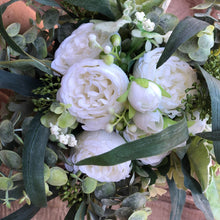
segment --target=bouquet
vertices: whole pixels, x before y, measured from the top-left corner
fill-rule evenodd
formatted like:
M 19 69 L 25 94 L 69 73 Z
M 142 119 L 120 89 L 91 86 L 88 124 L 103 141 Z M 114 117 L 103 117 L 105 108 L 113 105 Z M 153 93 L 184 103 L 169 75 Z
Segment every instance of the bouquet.
M 212 8 L 219 9 L 218 1 L 209 1 L 194 8 L 206 11 L 186 18 L 179 22 L 176 16 L 165 12 L 168 1 L 138 0 L 90 0 L 65 0 L 61 2 L 37 0 L 26 2 L 36 8 L 36 20 L 31 20 L 32 26 L 23 35 L 19 34 L 20 24 L 14 23 L 4 29 L 1 16 L 0 24 L 0 59 L 0 87 L 14 92 L 8 105 L 3 109 L 0 125 L 0 163 L 10 171 L 6 173 L 0 172 L 0 201 L 9 208 L 13 200 L 28 204 L 4 219 L 17 219 L 20 213 L 23 219 L 31 218 L 43 207 L 47 206 L 47 201 L 59 196 L 63 201 L 67 201 L 70 208 L 65 219 L 115 219 L 147 219 L 152 210 L 145 203 L 153 200 L 167 191 L 162 187 L 168 184 L 171 197 L 172 209 L 169 219 L 180 219 L 186 196 L 186 191 L 190 191 L 197 207 L 202 210 L 207 219 L 219 219 L 220 214 L 219 173 L 220 154 L 219 145 L 220 109 L 220 75 L 219 20 L 211 16 Z M 0 6 L 1 15 L 9 5 L 17 0 L 13 0 Z

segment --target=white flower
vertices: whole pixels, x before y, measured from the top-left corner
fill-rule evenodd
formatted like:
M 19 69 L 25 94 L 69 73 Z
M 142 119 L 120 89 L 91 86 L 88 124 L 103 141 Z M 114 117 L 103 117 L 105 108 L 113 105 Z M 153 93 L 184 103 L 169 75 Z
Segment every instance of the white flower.
M 118 97 L 122 95 L 126 90 L 129 82 L 127 77 L 121 68 L 114 64 L 106 65 L 102 60 L 90 59 L 86 59 L 77 63 L 70 67 L 68 71 L 62 79 L 61 83 L 61 87 L 57 94 L 57 99 L 62 103 L 67 104 L 71 104 L 71 107 L 69 109 L 70 114 L 76 117 L 78 121 L 84 124 L 83 129 L 86 130 L 94 130 L 105 129 L 105 128 L 111 117 L 111 114 L 109 114 L 109 109 L 114 108 L 115 113 L 119 113 L 123 107 L 123 105 L 116 101 Z
M 194 120 L 189 120 L 189 122 L 194 122 L 189 128 L 189 132 L 191 135 L 195 135 L 195 134 L 203 132 L 206 128 L 206 123 L 208 119 L 206 118 L 202 120 L 200 120 L 199 113 L 200 112 L 197 111 L 193 112 L 193 115 L 197 118 Z M 190 118 L 191 116 L 189 115 L 188 117 Z
M 125 143 L 124 139 L 118 134 L 114 133 L 109 133 L 103 130 L 98 130 L 100 131 L 95 131 L 91 132 L 85 131 L 78 137 L 78 145 L 76 149 L 76 153 L 73 155 L 72 160 L 74 164 L 79 161 L 92 156 L 96 156 L 109 151 L 119 146 L 120 145 Z M 78 167 L 81 172 L 86 174 L 90 177 L 95 179 L 101 182 L 117 182 L 128 177 L 129 177 L 129 173 L 131 169 L 130 165 L 131 161 L 128 161 L 123 163 L 112 166 L 106 166 L 84 165 Z
M 143 113 L 147 111 L 154 111 L 159 105 L 161 101 L 161 91 L 159 87 L 154 83 L 149 81 L 148 88 L 144 88 L 138 84 L 134 81 L 132 81 L 131 86 L 129 90 L 128 98 L 129 102 L 135 110 L 136 110 Z
M 144 158 L 139 158 L 139 159 L 143 164 L 147 165 L 149 164 L 153 166 L 159 165 L 162 161 L 170 152 L 168 152 L 158 155 L 153 156 Z
M 63 145 L 67 145 L 68 144 L 68 140 L 69 140 L 68 136 L 64 134 L 60 134 L 58 138 L 60 143 L 65 144 Z
M 92 23 L 85 23 L 87 24 L 83 24 L 78 28 L 68 37 L 61 43 L 59 47 L 56 51 L 55 54 L 55 58 L 51 65 L 52 68 L 64 75 L 67 71 L 69 67 L 85 58 L 98 58 L 99 54 L 102 50 L 99 48 L 90 48 L 89 45 L 89 39 L 91 40 L 92 36 L 96 39 L 99 44 L 104 47 L 105 46 L 110 44 L 109 37 L 109 33 L 103 32 L 101 30 L 97 31 L 94 30 L 94 24 Z
M 145 17 L 145 13 L 143 12 L 136 12 L 135 15 L 137 20 L 141 22 L 143 21 Z
M 163 130 L 164 121 L 162 115 L 158 110 L 154 112 L 148 112 L 142 113 L 136 112 L 135 117 L 134 115 L 133 120 L 135 124 L 138 128 L 142 130 L 147 134 L 152 134 L 157 133 Z
M 180 114 L 176 109 L 177 107 L 184 108 L 184 106 L 181 102 L 186 96 L 185 91 L 187 88 L 191 88 L 193 83 L 197 81 L 197 77 L 195 71 L 185 62 L 181 60 L 175 56 L 171 56 L 162 66 L 157 69 L 156 68 L 157 63 L 164 49 L 165 48 L 157 48 L 147 53 L 141 58 L 137 61 L 134 67 L 134 73 L 133 75 L 137 78 L 145 78 L 155 82 L 161 86 L 171 95 L 171 98 L 166 97 L 162 97 L 160 108 L 162 112 L 166 113 L 170 115 L 170 117 L 174 117 Z
M 54 134 L 57 140 L 59 135 L 60 134 L 61 128 L 58 127 L 58 126 L 51 123 L 50 124 L 50 132 L 53 136 Z
M 68 145 L 69 147 L 73 147 L 77 145 L 77 141 L 74 135 L 72 134 L 68 134 Z
M 143 21 L 143 26 L 144 30 L 149 31 L 147 32 L 152 32 L 153 31 L 155 27 L 155 23 L 153 21 L 152 23 L 150 19 L 147 19 Z

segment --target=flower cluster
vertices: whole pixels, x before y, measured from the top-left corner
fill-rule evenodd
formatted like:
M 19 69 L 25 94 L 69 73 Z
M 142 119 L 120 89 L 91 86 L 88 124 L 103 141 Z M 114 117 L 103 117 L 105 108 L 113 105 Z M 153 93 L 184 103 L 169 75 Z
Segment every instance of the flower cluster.
M 179 23 L 177 17 L 167 13 L 152 0 L 153 7 L 148 1 L 140 5 L 131 0 L 117 1 L 114 12 L 106 5 L 94 0 L 97 4 L 93 10 L 82 0 L 83 10 L 71 3 L 65 9 L 70 15 L 72 6 L 74 11 L 87 16 L 86 9 L 96 11 L 89 20 L 82 17 L 66 23 L 59 16 L 60 11 L 54 8 L 49 9 L 43 16 L 37 12 L 37 25 L 43 19 L 44 27 L 40 33 L 36 26 L 22 35 L 10 26 L 5 32 L 0 29 L 1 36 L 8 36 L 10 45 L 5 44 L 4 53 L 0 54 L 6 60 L 0 62 L 0 66 L 17 71 L 10 79 L 5 75 L 7 71 L 1 70 L 6 86 L 10 85 L 14 91 L 22 96 L 15 96 L 13 101 L 9 104 L 9 110 L 15 112 L 11 118 L 4 120 L 0 123 L 0 161 L 12 170 L 8 176 L 0 173 L 0 190 L 5 191 L 5 204 L 10 207 L 10 198 L 8 194 L 18 186 L 16 181 L 23 181 L 25 190 L 22 201 L 32 202 L 37 206 L 46 206 L 46 197 L 56 192 L 75 209 L 79 210 L 74 217 L 87 215 L 91 219 L 146 219 L 151 212 L 146 206 L 146 202 L 165 192 L 157 186 L 167 181 L 174 195 L 180 189 L 181 195 L 189 188 L 199 201 L 210 200 L 213 210 L 217 209 L 209 195 L 215 185 L 220 157 L 215 145 L 218 141 L 219 115 L 219 57 L 218 24 L 212 22 L 208 23 L 192 17 L 188 17 Z M 211 208 L 205 203 L 205 213 L 212 219 Z M 23 47 L 14 52 L 22 38 L 25 42 Z M 26 88 L 18 88 L 16 81 L 20 83 L 21 79 Z M 38 197 L 37 191 L 45 189 L 45 195 Z M 115 21 L 106 21 L 99 18 L 104 13 L 103 19 L 110 18 Z M 177 206 L 183 203 L 177 198 Z M 12 61 L 7 61 L 10 54 Z M 118 210 L 113 209 L 118 204 Z M 177 219 L 180 215 L 171 217 Z M 19 173 L 13 174 L 14 169 Z M 22 68 L 16 70 L 20 64 Z M 103 11 L 99 8 L 102 4 Z M 200 189 L 196 181 L 201 185 Z

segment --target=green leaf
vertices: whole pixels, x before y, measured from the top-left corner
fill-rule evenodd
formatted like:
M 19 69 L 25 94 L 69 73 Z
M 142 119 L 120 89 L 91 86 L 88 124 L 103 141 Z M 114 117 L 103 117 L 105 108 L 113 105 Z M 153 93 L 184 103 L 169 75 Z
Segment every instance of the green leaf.
M 187 152 L 188 158 L 190 162 L 191 172 L 195 172 L 198 179 L 201 185 L 203 192 L 205 192 L 209 184 L 210 180 L 210 174 L 211 158 L 209 154 L 209 152 L 203 141 L 202 141 L 200 137 L 197 137 L 193 139 L 193 140 L 190 144 Z
M 116 192 L 116 188 L 115 183 L 111 182 L 106 182 L 108 183 L 105 183 L 99 186 L 97 186 L 94 193 L 96 198 L 100 200 L 104 199 L 105 198 L 109 198 L 114 196 Z
M 74 220 L 84 220 L 84 219 L 86 212 L 87 206 L 85 201 L 82 201 L 76 214 L 74 218 Z
M 13 182 L 10 178 L 6 177 L 0 177 L 0 190 L 4 190 L 5 191 L 9 189 L 10 190 L 13 186 Z
M 205 139 L 207 139 L 213 141 L 220 141 L 220 131 L 211 131 L 213 132 L 209 132 L 197 133 L 196 135 L 201 137 Z
M 28 204 L 24 205 L 23 207 L 9 215 L 4 218 L 0 219 L 3 220 L 18 220 L 31 219 L 40 209 L 40 207 L 37 207 L 33 205 L 26 205 Z
M 47 68 L 51 66 L 51 61 L 45 60 L 41 60 L 41 64 L 32 59 L 18 59 L 20 60 L 6 61 L 0 61 L 0 67 L 5 68 L 14 68 L 20 70 L 27 70 L 25 69 L 35 67 L 37 68 L 44 72 L 49 73 L 47 74 L 52 74 L 52 72 L 51 68 Z M 42 65 L 43 64 L 45 65 Z
M 204 3 L 197 5 L 191 9 L 193 9 L 202 10 L 207 9 L 213 5 L 213 2 L 206 2 L 208 3 Z
M 48 184 L 52 185 L 53 186 L 61 186 L 66 184 L 68 180 L 68 178 L 66 173 L 67 172 L 62 169 L 63 168 L 57 167 L 52 167 L 50 170 L 50 176 L 48 180 L 47 179 Z
M 4 143 L 9 143 L 13 141 L 14 139 L 14 127 L 12 122 L 8 120 L 5 120 L 1 122 L 0 125 L 0 140 Z
M 52 123 L 54 126 L 57 122 L 57 118 L 58 120 L 59 115 L 56 114 L 51 112 L 49 112 L 47 113 L 41 117 L 40 122 L 41 120 L 42 125 L 44 125 L 44 126 L 49 128 L 50 127 L 50 123 Z
M 53 102 L 51 106 L 50 107 L 50 111 L 54 112 L 55 114 L 59 114 L 63 113 L 64 109 L 65 111 L 65 106 L 59 105 L 61 104 L 57 102 Z
M 34 45 L 36 49 L 37 53 L 37 57 L 38 59 L 42 59 L 46 57 L 47 55 L 47 46 L 46 42 L 43 37 L 39 37 L 34 41 Z
M 139 5 L 141 5 L 141 10 L 145 12 L 146 13 L 150 12 L 155 6 L 159 6 L 163 1 L 164 0 L 152 0 L 148 1 L 144 0 L 136 0 L 136 4 Z
M 54 0 L 35 0 L 41 4 L 54 7 L 59 7 L 60 9 L 60 5 Z
M 209 92 L 211 99 L 212 118 L 212 130 L 213 132 L 220 131 L 220 81 L 215 78 L 206 72 L 202 67 L 198 66 L 199 69 L 202 73 L 205 79 L 208 86 Z M 220 164 L 220 141 L 213 141 L 214 150 L 216 159 L 219 164 Z
M 32 27 L 26 31 L 23 35 L 25 37 L 26 43 L 32 43 L 36 40 L 38 32 L 38 28 L 35 26 Z
M 97 184 L 97 180 L 94 179 L 89 177 L 87 177 L 83 180 L 82 185 L 82 190 L 85 194 L 89 194 L 95 191 Z
M 25 38 L 23 35 L 17 34 L 19 35 L 15 35 L 17 36 L 12 37 L 12 39 L 16 44 L 17 46 L 18 44 L 19 49 L 20 47 L 22 51 L 24 50 L 26 45 Z M 10 46 L 9 50 L 10 48 L 10 52 L 12 56 L 18 56 L 22 53 L 18 52 L 12 48 Z
M 157 68 L 159 68 L 162 64 L 168 60 L 171 55 L 175 52 L 180 45 L 188 40 L 200 31 L 206 28 L 209 24 L 209 23 L 202 21 L 192 17 L 186 17 L 184 20 L 180 21 L 180 22 L 173 31 L 169 39 L 161 56 L 157 64 Z
M 113 20 L 119 19 L 122 15 L 122 14 L 119 8 L 118 9 L 117 1 L 113 0 L 101 0 L 103 1 L 97 0 L 89 0 L 91 1 L 85 0 L 67 0 L 65 1 L 73 5 L 81 7 L 89 11 L 98 12 L 108 17 Z
M 139 85 L 144 88 L 148 88 L 149 86 L 149 80 L 148 80 L 144 78 L 137 78 L 133 80 Z
M 177 145 L 182 143 L 188 139 L 188 132 L 187 123 L 184 117 L 180 122 L 165 129 L 161 132 L 135 141 L 124 144 L 110 151 L 100 155 L 88 158 L 78 162 L 77 165 L 90 165 L 111 166 L 117 164 L 122 163 L 126 161 L 133 160 L 140 158 L 148 157 L 161 154 L 169 151 L 175 148 Z
M 9 25 L 6 29 L 7 32 L 10 37 L 14 37 L 15 36 L 19 33 L 21 25 L 18 23 L 13 23 Z
M 187 156 L 185 156 L 182 161 L 182 169 L 184 176 L 184 186 L 191 190 L 192 196 L 195 204 L 204 214 L 206 218 L 206 219 L 213 220 L 214 220 L 214 218 L 208 201 L 205 197 L 203 193 L 202 194 L 202 189 L 200 185 L 194 178 L 190 176 L 190 164 L 188 159 Z
M 24 96 L 33 96 L 32 90 L 37 88 L 40 87 L 41 84 L 39 80 L 33 78 L 28 76 L 15 74 L 10 72 L 5 71 L 0 69 L 0 88 L 10 89 L 11 90 Z
M 78 210 L 79 208 L 79 202 L 75 203 L 73 205 L 69 210 L 67 214 L 68 215 L 66 215 L 64 220 L 73 220 L 73 218 Z
M 12 0 L 10 1 L 9 1 L 5 3 L 0 5 L 0 12 L 3 14 L 7 7 L 13 3 L 19 0 Z
M 214 216 L 216 220 L 219 220 L 220 218 L 220 176 L 214 176 L 213 174 L 212 180 L 205 194 L 208 200 L 212 210 Z
M 17 169 L 21 168 L 22 164 L 22 162 L 21 158 L 16 152 L 8 150 L 1 150 L 0 153 L 0 160 L 1 160 L 3 164 L 5 164 L 8 168 L 17 170 Z
M 149 215 L 151 215 L 152 212 L 150 208 L 147 209 L 149 210 L 140 210 L 136 211 L 133 213 L 132 214 L 128 219 L 129 220 L 147 220 Z
M 59 11 L 57 9 L 51 8 L 45 12 L 43 16 L 43 23 L 45 28 L 48 29 L 54 28 L 54 26 L 58 23 L 59 15 Z
M 68 112 L 66 111 L 64 112 L 59 116 L 57 121 L 59 126 L 59 127 L 64 128 L 65 128 L 69 127 L 75 123 L 76 120 L 77 119 Z
M 23 158 L 23 174 L 25 189 L 32 203 L 37 206 L 40 207 L 46 206 L 47 201 L 46 200 L 44 180 L 44 161 L 45 149 L 48 141 L 49 135 L 49 129 L 43 126 L 40 122 L 41 114 L 37 114 L 32 121 L 29 128 L 28 132 L 25 137 L 24 143 Z
M 129 90 L 127 90 L 127 91 L 123 93 L 120 97 L 117 98 L 117 101 L 122 103 L 126 101 L 129 93 Z
M 170 220 L 176 220 L 181 219 L 181 215 L 184 207 L 186 196 L 186 192 L 184 190 L 180 189 L 178 189 L 172 177 L 171 181 L 168 177 L 167 180 L 167 182 L 169 186 L 169 189 L 171 201 L 171 207 Z
M 129 119 L 132 119 L 134 116 L 136 112 L 136 111 L 129 103 Z
M 47 165 L 50 166 L 50 167 L 55 165 L 58 159 L 58 157 L 56 153 L 51 149 L 47 147 L 45 152 L 45 156 L 44 160 Z

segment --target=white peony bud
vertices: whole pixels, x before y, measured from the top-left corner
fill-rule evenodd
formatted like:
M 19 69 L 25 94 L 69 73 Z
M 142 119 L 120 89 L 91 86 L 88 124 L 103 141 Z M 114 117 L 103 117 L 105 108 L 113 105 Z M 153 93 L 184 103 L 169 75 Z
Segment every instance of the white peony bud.
M 139 112 L 141 112 L 143 113 L 147 111 L 153 111 L 160 105 L 162 94 L 161 96 L 161 91 L 160 89 L 155 83 L 149 82 L 149 84 L 148 88 L 144 88 L 138 84 L 134 81 L 132 81 L 128 96 L 129 103 L 131 104 L 133 108 Z
M 75 163 L 86 158 L 99 155 L 109 151 L 119 146 L 120 145 L 125 143 L 124 139 L 120 135 L 113 132 L 109 133 L 103 130 L 95 131 L 90 132 L 85 130 L 78 138 L 78 144 L 76 149 L 76 153 L 73 155 L 72 159 L 73 163 Z M 131 169 L 130 165 L 131 161 L 128 161 L 123 163 L 112 166 L 103 166 L 87 165 L 79 166 L 79 170 L 83 173 L 87 174 L 88 176 L 97 180 L 101 182 L 117 182 L 128 177 Z
M 159 111 L 154 111 L 156 112 L 151 112 L 141 113 L 137 112 L 133 118 L 133 120 L 136 126 L 147 133 L 148 134 L 152 134 L 157 133 L 163 130 L 163 127 L 164 123 L 162 115 Z

